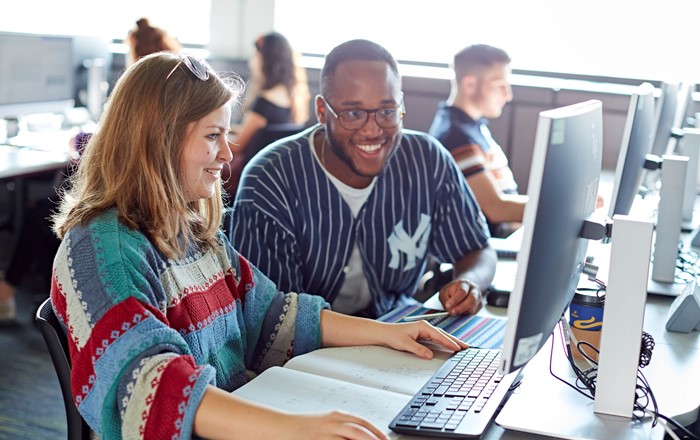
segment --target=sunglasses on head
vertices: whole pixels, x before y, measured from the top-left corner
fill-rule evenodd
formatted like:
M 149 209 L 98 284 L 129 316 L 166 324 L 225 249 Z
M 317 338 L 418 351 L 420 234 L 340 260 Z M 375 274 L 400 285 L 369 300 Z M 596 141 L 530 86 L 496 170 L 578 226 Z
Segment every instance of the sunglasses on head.
M 205 81 L 209 80 L 210 73 L 212 69 L 206 61 L 198 59 L 190 55 L 181 55 L 180 60 L 175 66 L 169 73 L 166 77 L 166 82 L 170 77 L 180 66 L 184 64 L 193 75 L 200 80 Z

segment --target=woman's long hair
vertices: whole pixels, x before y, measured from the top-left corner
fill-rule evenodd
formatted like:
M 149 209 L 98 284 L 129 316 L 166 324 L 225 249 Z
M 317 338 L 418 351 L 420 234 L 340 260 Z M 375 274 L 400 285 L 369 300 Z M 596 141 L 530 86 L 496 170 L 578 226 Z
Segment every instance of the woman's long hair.
M 235 74 L 225 79 L 211 71 L 207 81 L 199 80 L 188 68 L 181 57 L 166 51 L 142 57 L 120 77 L 108 101 L 96 131 L 90 140 L 53 219 L 54 230 L 61 239 L 74 226 L 86 223 L 104 211 L 116 208 L 121 222 L 130 228 L 139 230 L 146 234 L 159 249 L 170 257 L 181 255 L 189 241 L 193 240 L 204 246 L 211 246 L 221 225 L 222 208 L 221 188 L 216 189 L 214 197 L 191 202 L 185 199 L 180 163 L 189 124 L 199 120 L 218 108 L 238 100 L 244 84 Z
M 271 32 L 257 38 L 255 42 L 256 49 L 261 55 L 263 76 L 260 90 L 268 90 L 282 83 L 287 88 L 292 102 L 291 110 L 292 120 L 298 123 L 305 123 L 309 117 L 309 103 L 310 95 L 306 71 L 298 62 L 298 57 L 288 41 L 281 33 Z

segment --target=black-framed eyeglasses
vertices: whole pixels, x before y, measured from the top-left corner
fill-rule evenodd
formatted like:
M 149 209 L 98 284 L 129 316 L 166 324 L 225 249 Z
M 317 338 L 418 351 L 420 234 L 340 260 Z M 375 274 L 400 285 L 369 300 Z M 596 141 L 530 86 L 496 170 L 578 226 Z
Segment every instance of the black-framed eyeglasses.
M 180 66 L 184 64 L 193 75 L 200 80 L 205 81 L 209 80 L 210 72 L 212 69 L 206 61 L 198 59 L 190 55 L 181 55 L 180 60 L 175 66 L 169 73 L 166 77 L 166 82 L 170 77 Z
M 358 130 L 364 127 L 369 119 L 369 114 L 374 114 L 374 119 L 379 127 L 388 129 L 398 126 L 405 114 L 401 104 L 396 107 L 381 108 L 373 110 L 356 109 L 348 110 L 337 113 L 330 105 L 324 96 L 319 95 L 332 115 L 337 119 L 342 127 L 347 130 Z

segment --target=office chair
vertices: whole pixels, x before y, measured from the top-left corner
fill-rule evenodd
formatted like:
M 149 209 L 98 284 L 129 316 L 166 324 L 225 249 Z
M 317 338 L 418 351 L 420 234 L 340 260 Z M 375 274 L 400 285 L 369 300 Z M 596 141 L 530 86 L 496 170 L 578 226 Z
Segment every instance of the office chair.
M 224 187 L 229 197 L 229 203 L 230 205 L 235 197 L 243 169 L 248 162 L 261 150 L 275 141 L 291 135 L 296 134 L 306 128 L 306 125 L 295 123 L 276 123 L 274 124 L 269 124 L 256 132 L 246 147 L 244 151 L 235 156 L 230 163 L 230 171 L 225 168 L 221 178 L 224 180 Z M 227 176 L 227 171 L 231 173 Z
M 63 397 L 67 421 L 67 440 L 89 440 L 91 430 L 79 413 L 72 398 L 70 373 L 71 367 L 69 355 L 67 334 L 53 311 L 50 298 L 47 298 L 40 306 L 35 315 L 35 321 L 45 341 L 57 374 Z
M 306 127 L 304 124 L 292 123 L 276 123 L 274 124 L 269 124 L 255 133 L 246 149 L 246 153 L 250 159 L 251 158 L 264 147 L 279 139 L 295 134 L 301 131 Z

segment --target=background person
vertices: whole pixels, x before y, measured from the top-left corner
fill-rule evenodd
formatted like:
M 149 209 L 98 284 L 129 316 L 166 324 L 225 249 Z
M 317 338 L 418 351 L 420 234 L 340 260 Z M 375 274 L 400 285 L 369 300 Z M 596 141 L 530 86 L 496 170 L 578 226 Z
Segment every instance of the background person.
M 428 132 L 434 136 L 450 151 L 465 177 L 489 223 L 491 233 L 495 236 L 508 235 L 522 220 L 527 196 L 518 194 L 518 188 L 502 148 L 493 138 L 488 127 L 488 120 L 499 117 L 504 107 L 513 97 L 509 80 L 511 59 L 503 49 L 483 44 L 476 44 L 464 48 L 455 55 L 453 63 L 454 75 L 450 97 L 440 105 Z
M 375 318 L 403 303 L 412 302 L 428 257 L 455 264 L 454 279 L 440 290 L 440 301 L 451 314 L 474 313 L 481 307 L 481 292 L 489 286 L 495 270 L 495 252 L 488 245 L 489 233 L 484 219 L 461 173 L 447 151 L 430 135 L 402 129 L 403 97 L 396 60 L 382 47 L 368 40 L 352 40 L 337 46 L 327 55 L 321 74 L 321 94 L 316 99 L 316 114 L 320 123 L 283 143 L 264 149 L 247 165 L 234 205 L 232 243 L 283 290 L 308 292 L 323 296 L 336 311 Z
M 126 65 L 129 66 L 142 57 L 154 53 L 162 51 L 180 52 L 182 49 L 180 42 L 175 38 L 169 35 L 168 32 L 161 28 L 152 26 L 147 18 L 142 18 L 136 21 L 136 27 L 128 32 L 127 36 L 124 41 L 127 45 L 129 49 L 127 55 Z
M 298 124 L 301 128 L 308 122 L 310 96 L 305 68 L 298 63 L 297 55 L 286 37 L 276 31 L 259 36 L 255 41 L 255 50 L 248 63 L 251 74 L 247 87 L 245 113 L 242 122 L 236 129 L 233 148 L 234 158 L 231 164 L 230 178 L 225 170 L 224 175 L 225 187 L 231 202 L 235 196 L 241 171 L 250 158 L 265 145 L 254 145 L 253 141 L 258 132 L 268 126 L 276 124 Z

